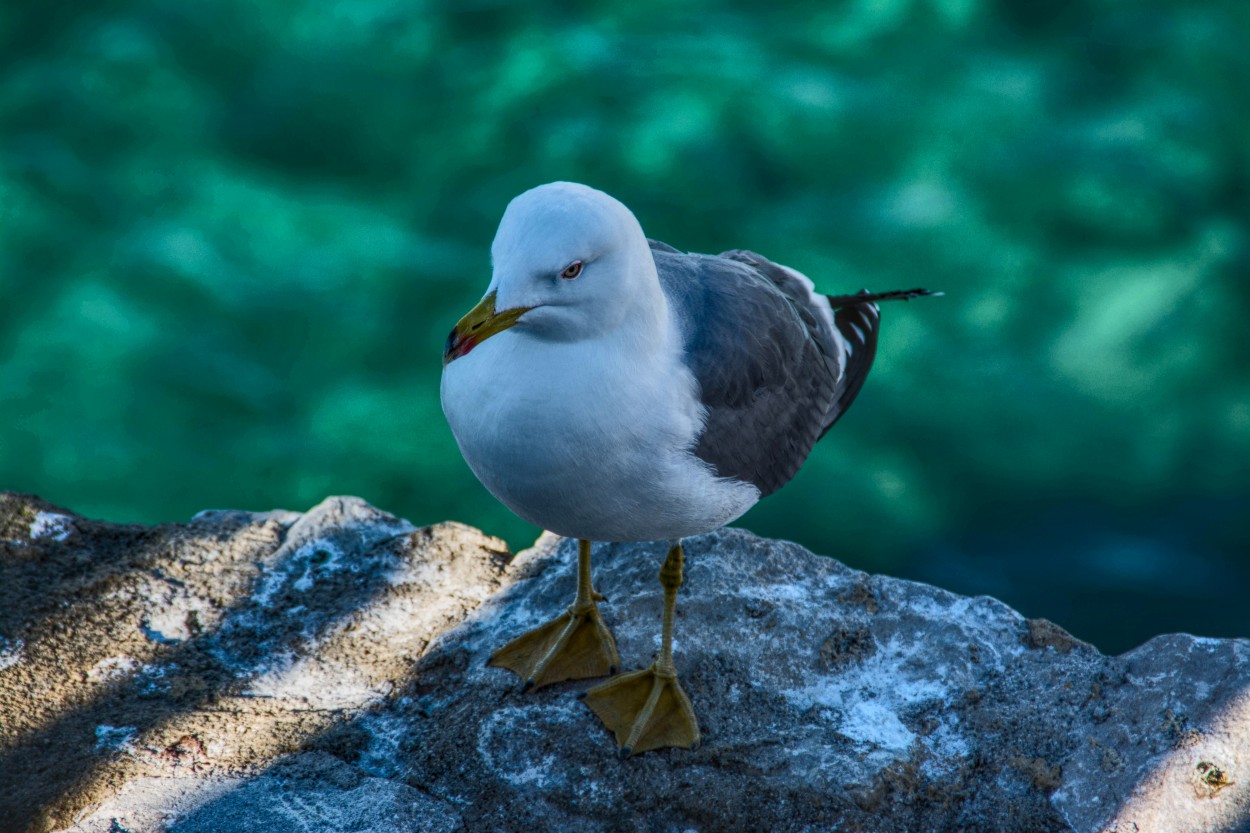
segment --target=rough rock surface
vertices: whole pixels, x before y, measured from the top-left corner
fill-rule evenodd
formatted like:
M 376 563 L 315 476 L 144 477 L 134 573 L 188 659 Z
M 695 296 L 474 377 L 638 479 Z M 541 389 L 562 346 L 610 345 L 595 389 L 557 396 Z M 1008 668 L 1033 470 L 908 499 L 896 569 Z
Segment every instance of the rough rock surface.
M 1163 635 L 1120 657 L 1106 657 L 1045 620 L 1026 620 L 994 599 L 960 597 L 929 586 L 857 572 L 791 544 L 727 530 L 689 540 L 675 644 L 678 667 L 700 719 L 705 744 L 697 751 L 667 750 L 618 761 L 611 737 L 574 695 L 587 684 L 571 682 L 524 695 L 510 673 L 484 666 L 494 646 L 561 611 L 572 596 L 576 558 L 573 543 L 546 536 L 510 563 L 501 543 L 457 523 L 417 529 L 354 498 L 331 498 L 306 513 L 209 512 L 184 525 L 118 526 L 86 520 L 27 496 L 0 493 L 0 830 L 209 833 L 317 831 L 826 831 L 1237 831 L 1250 827 L 1250 641 Z M 595 546 L 596 583 L 627 668 L 649 663 L 657 641 L 661 597 L 656 577 L 662 544 Z

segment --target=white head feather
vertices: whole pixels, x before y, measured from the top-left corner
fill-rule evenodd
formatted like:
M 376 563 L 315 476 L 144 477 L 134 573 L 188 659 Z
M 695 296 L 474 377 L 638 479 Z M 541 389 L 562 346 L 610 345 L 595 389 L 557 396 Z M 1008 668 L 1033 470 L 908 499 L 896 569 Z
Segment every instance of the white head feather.
M 528 190 L 509 202 L 492 245 L 493 276 L 488 290 L 497 292 L 496 308 L 534 307 L 519 320 L 516 329 L 540 338 L 555 340 L 579 340 L 603 335 L 629 317 L 663 309 L 663 298 L 646 238 L 635 216 L 621 202 L 598 190 L 577 183 L 555 182 Z M 561 277 L 561 272 L 578 261 L 582 264 L 580 275 L 571 280 Z

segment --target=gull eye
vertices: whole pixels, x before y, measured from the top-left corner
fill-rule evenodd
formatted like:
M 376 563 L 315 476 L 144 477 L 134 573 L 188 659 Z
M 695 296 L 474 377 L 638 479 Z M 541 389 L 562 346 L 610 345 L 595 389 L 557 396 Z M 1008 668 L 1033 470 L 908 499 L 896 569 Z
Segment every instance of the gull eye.
M 583 263 L 580 261 L 574 261 L 565 268 L 560 274 L 560 278 L 571 280 L 576 278 L 581 274 L 583 267 Z

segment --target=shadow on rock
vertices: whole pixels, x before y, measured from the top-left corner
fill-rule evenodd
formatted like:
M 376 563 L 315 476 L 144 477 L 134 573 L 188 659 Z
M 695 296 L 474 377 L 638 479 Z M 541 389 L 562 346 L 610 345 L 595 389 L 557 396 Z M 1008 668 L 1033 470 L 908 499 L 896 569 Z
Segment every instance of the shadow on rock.
M 43 571 L 48 589 L 28 616 L 6 619 L 0 680 L 0 812 L 20 830 L 47 830 L 65 826 L 111 795 L 117 786 L 152 773 L 206 775 L 248 771 L 300 746 L 302 740 L 365 702 L 386 695 L 396 666 L 419 656 L 432 634 L 419 628 L 393 645 L 396 654 L 361 663 L 354 653 L 353 614 L 394 593 L 406 575 L 408 556 L 432 536 L 353 498 L 331 498 L 306 513 L 209 512 L 184 525 L 121 527 L 89 521 L 22 496 L 3 495 L 4 567 L 7 573 Z M 28 582 L 12 582 L 0 607 L 12 610 L 14 592 L 28 592 Z M 490 544 L 476 535 L 474 550 Z M 223 723 L 239 729 L 223 734 Z

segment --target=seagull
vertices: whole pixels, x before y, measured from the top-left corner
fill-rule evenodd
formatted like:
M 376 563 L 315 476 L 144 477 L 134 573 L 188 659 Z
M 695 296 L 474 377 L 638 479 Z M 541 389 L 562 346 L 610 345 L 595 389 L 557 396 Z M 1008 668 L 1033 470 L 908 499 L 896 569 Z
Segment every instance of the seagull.
M 683 568 L 682 539 L 726 526 L 793 477 L 818 441 L 851 405 L 873 364 L 880 320 L 876 302 L 938 294 L 923 289 L 831 296 L 820 294 L 806 276 L 747 250 L 731 250 L 718 255 L 691 254 L 647 238 L 632 211 L 610 195 L 582 184 L 555 181 L 526 191 L 509 202 L 491 246 L 492 276 L 482 301 L 460 320 L 446 340 L 441 388 L 443 410 L 466 463 L 489 491 L 523 520 L 580 542 L 575 600 L 563 614 L 499 648 L 489 662 L 519 674 L 528 690 L 566 680 L 611 677 L 585 692 L 584 701 L 614 735 L 622 757 L 666 747 L 697 748 L 701 737 L 692 704 L 680 685 L 672 651 L 673 620 Z M 650 667 L 624 674 L 613 636 L 602 618 L 591 576 L 591 542 L 655 541 L 670 545 L 659 574 L 664 597 L 659 653 Z

